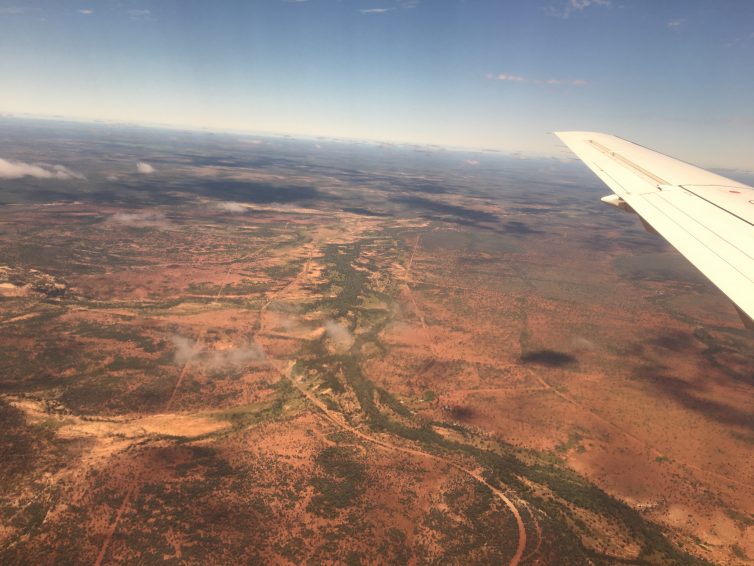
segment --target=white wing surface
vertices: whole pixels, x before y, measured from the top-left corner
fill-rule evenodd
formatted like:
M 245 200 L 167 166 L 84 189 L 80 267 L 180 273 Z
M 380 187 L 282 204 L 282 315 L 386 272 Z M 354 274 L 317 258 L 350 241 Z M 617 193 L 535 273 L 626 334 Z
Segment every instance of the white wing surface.
M 746 323 L 754 320 L 754 188 L 707 171 L 611 135 L 591 132 L 557 132 L 558 137 L 620 198 L 611 195 L 602 200 L 624 208 L 629 207 L 665 238 L 734 302 Z

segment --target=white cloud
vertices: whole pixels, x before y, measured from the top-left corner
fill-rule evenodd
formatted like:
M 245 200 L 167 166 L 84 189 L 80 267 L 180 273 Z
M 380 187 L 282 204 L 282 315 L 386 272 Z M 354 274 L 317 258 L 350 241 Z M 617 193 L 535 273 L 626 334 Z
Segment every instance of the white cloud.
M 265 360 L 265 355 L 262 348 L 259 344 L 253 343 L 241 347 L 207 351 L 200 356 L 200 359 L 209 370 L 218 371 L 237 369 L 249 362 L 260 361 Z
M 346 352 L 354 344 L 354 338 L 349 330 L 343 325 L 333 320 L 327 320 L 324 325 L 325 331 L 327 335 L 333 343 L 338 352 Z
M 137 170 L 139 173 L 146 174 L 151 174 L 155 172 L 155 168 L 151 165 L 145 162 L 138 162 L 137 165 Z
M 109 217 L 108 222 L 123 225 L 137 227 L 165 227 L 170 223 L 161 212 L 149 211 L 131 213 L 125 212 L 118 212 Z
M 208 349 L 193 339 L 178 335 L 173 335 L 170 339 L 175 347 L 174 358 L 176 365 L 182 366 L 191 361 L 207 370 L 215 372 L 237 369 L 250 362 L 265 360 L 265 355 L 261 346 L 256 343 L 251 343 L 241 346 L 222 349 Z
M 611 0 L 566 0 L 565 3 L 561 2 L 556 5 L 552 5 L 545 8 L 545 14 L 549 16 L 557 17 L 565 19 L 569 18 L 571 14 L 582 11 L 593 6 L 611 6 Z
M 185 365 L 194 355 L 198 350 L 196 347 L 196 342 L 186 337 L 175 335 L 170 338 L 175 347 L 174 358 L 174 362 L 178 365 Z
M 363 14 L 382 14 L 391 11 L 395 9 L 394 7 L 390 7 L 388 8 L 378 8 L 362 9 L 359 11 Z
M 487 80 L 492 80 L 508 82 L 533 84 L 542 85 L 558 85 L 581 86 L 588 85 L 587 81 L 580 79 L 532 79 L 516 75 L 487 73 L 485 76 Z
M 24 9 L 19 7 L 0 7 L 0 15 L 19 15 L 24 13 Z
M 83 15 L 92 15 L 94 12 L 94 10 L 90 9 L 79 9 L 78 12 L 79 13 Z
M 242 203 L 231 201 L 223 201 L 215 204 L 217 208 L 226 212 L 233 213 L 244 213 L 248 211 L 248 206 Z
M 667 25 L 668 29 L 675 30 L 677 30 L 682 27 L 684 23 L 684 19 L 675 19 L 667 21 Z
M 26 177 L 30 177 L 42 179 L 60 179 L 64 180 L 75 179 L 85 179 L 84 175 L 73 171 L 64 166 L 60 165 L 32 164 L 20 161 L 7 160 L 0 158 L 0 178 L 11 179 Z
M 509 75 L 505 74 L 493 75 L 492 73 L 488 73 L 485 77 L 489 80 L 495 80 L 517 82 L 523 82 L 527 81 L 523 77 L 515 75 Z
M 478 166 L 480 162 L 477 160 L 467 159 L 469 160 L 464 160 L 464 162 L 466 165 L 473 166 Z

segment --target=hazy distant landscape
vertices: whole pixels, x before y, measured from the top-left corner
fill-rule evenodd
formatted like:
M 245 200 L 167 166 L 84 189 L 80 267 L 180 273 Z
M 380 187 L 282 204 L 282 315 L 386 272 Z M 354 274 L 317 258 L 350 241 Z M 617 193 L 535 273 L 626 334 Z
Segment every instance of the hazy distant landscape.
M 0 123 L 0 525 L 1 564 L 133 563 L 450 564 L 741 564 L 754 559 L 754 344 L 728 300 L 662 239 L 645 232 L 637 218 L 599 203 L 607 188 L 564 152 L 563 159 L 418 146 L 151 129 L 124 125 L 1 118 Z

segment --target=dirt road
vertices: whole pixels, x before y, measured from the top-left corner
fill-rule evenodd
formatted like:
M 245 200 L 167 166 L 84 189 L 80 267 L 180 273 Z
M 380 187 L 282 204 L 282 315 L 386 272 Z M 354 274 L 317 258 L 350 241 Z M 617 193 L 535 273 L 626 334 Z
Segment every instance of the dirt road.
M 522 559 L 527 545 L 527 533 L 521 514 L 512 500 L 501 490 L 491 484 L 483 478 L 480 472 L 466 468 L 448 458 L 413 448 L 397 445 L 364 433 L 351 425 L 338 413 L 328 408 L 322 401 L 309 391 L 291 375 L 292 364 L 289 368 L 272 359 L 267 359 L 268 364 L 272 367 L 284 378 L 288 380 L 310 403 L 316 407 L 325 418 L 342 430 L 346 431 L 363 440 L 382 449 L 406 454 L 421 458 L 435 461 L 451 467 L 463 473 L 488 488 L 494 496 L 504 503 L 514 517 L 517 526 L 518 536 L 516 549 L 509 562 L 509 566 L 518 566 Z M 280 298 L 292 285 L 306 277 L 313 251 L 311 250 L 307 261 L 299 274 L 288 284 L 267 301 L 260 310 L 259 334 L 264 327 L 263 320 L 264 313 L 271 303 Z M 406 271 L 407 279 L 414 254 L 419 242 L 418 236 Z

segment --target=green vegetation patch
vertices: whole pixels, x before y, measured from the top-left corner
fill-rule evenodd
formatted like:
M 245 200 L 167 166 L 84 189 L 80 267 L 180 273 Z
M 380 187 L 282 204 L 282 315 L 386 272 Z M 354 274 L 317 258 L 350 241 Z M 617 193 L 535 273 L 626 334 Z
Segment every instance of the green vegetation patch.
M 454 563 L 488 564 L 506 564 L 515 550 L 515 542 L 517 538 L 517 528 L 512 516 L 488 488 L 477 482 L 464 480 L 454 482 L 448 490 L 443 493 L 443 498 L 450 512 L 435 508 L 430 509 L 423 518 L 423 526 L 432 531 L 435 539 L 439 542 L 439 556 L 433 557 L 433 562 L 444 564 Z
M 164 344 L 162 341 L 156 342 L 150 336 L 146 335 L 130 325 L 107 325 L 90 322 L 81 322 L 76 327 L 75 332 L 78 336 L 112 340 L 120 342 L 127 342 L 135 344 L 144 351 L 148 353 L 154 353 L 161 349 Z
M 324 306 L 333 309 L 332 318 L 341 318 L 346 316 L 350 310 L 360 305 L 359 297 L 368 278 L 368 272 L 354 268 L 353 263 L 361 254 L 362 243 L 358 242 L 354 244 L 344 245 L 331 244 L 324 247 L 324 256 L 322 260 L 325 265 L 324 274 L 328 282 L 318 290 L 328 293 L 336 291 L 334 298 L 325 300 L 323 304 L 315 305 L 320 308 Z
M 276 384 L 277 394 L 273 399 L 253 404 L 233 407 L 225 410 L 212 413 L 211 416 L 216 419 L 228 421 L 234 430 L 238 430 L 252 426 L 269 420 L 273 420 L 277 418 L 283 413 L 283 409 L 290 400 L 300 395 L 296 389 L 292 386 L 288 380 L 282 380 Z
M 333 518 L 337 516 L 340 510 L 354 505 L 359 497 L 363 492 L 366 479 L 366 469 L 364 464 L 354 458 L 353 450 L 347 447 L 336 446 L 326 448 L 319 453 L 315 459 L 319 473 L 312 478 L 310 483 L 314 489 L 314 493 L 308 505 L 307 510 L 319 516 L 327 518 Z
M 585 448 L 581 442 L 583 439 L 582 435 L 578 432 L 574 431 L 568 434 L 569 435 L 567 440 L 555 446 L 555 450 L 562 453 L 566 453 L 574 449 L 578 452 L 581 453 L 585 451 Z
M 23 412 L 4 400 L 0 399 L 0 445 L 0 485 L 5 486 L 15 478 L 33 469 L 40 448 L 39 443 L 50 437 L 45 431 L 32 429 L 27 426 Z

